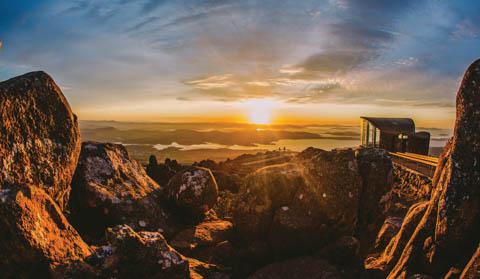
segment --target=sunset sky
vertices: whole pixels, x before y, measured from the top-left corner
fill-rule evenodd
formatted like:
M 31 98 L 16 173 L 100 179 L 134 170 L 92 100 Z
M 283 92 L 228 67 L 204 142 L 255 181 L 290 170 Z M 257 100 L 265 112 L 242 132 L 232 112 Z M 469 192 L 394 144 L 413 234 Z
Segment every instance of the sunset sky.
M 448 127 L 454 118 L 454 101 L 456 90 L 466 67 L 480 56 L 480 1 L 419 1 L 330 0 L 318 1 L 245 0 L 175 1 L 155 0 L 137 1 L 115 0 L 105 1 L 0 1 L 0 81 L 33 70 L 43 70 L 51 74 L 60 85 L 77 115 L 85 120 L 174 121 L 231 121 L 307 123 L 332 122 L 357 123 L 359 115 L 412 117 L 421 125 Z

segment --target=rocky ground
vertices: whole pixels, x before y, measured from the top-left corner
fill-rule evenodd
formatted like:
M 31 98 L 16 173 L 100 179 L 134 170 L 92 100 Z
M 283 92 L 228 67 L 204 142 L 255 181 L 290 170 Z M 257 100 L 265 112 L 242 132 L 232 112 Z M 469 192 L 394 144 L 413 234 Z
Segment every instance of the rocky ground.
M 360 148 L 328 151 L 309 148 L 298 154 L 278 151 L 246 155 L 222 162 L 206 160 L 187 166 L 169 159 L 160 164 L 153 155 L 145 167 L 132 159 L 123 145 L 81 141 L 77 121 L 62 93 L 51 77 L 42 72 L 34 72 L 0 83 L 0 278 L 479 278 L 480 192 L 480 61 L 476 61 L 467 71 L 457 95 L 457 118 L 454 135 L 444 150 L 433 181 L 394 164 L 386 151 Z

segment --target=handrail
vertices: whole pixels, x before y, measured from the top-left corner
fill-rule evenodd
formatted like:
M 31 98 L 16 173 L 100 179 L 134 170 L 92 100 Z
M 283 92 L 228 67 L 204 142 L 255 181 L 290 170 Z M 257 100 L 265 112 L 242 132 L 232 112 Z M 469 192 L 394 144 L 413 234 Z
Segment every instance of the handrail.
M 415 157 L 430 161 L 434 163 L 438 163 L 439 160 L 438 157 L 434 157 L 425 155 L 418 154 L 407 152 L 403 153 L 408 156 Z
M 432 160 L 427 160 L 419 158 L 414 156 L 406 155 L 405 153 L 393 152 L 389 152 L 389 154 L 405 159 L 407 159 L 416 162 L 431 166 L 436 167 L 437 165 L 437 163 L 430 161 Z

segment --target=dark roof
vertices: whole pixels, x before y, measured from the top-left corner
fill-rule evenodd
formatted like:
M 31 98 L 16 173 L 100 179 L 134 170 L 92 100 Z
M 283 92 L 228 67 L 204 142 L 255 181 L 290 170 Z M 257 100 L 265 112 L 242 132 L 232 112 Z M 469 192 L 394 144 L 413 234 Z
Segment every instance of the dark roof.
M 393 133 L 415 133 L 415 125 L 413 120 L 409 118 L 387 118 L 367 117 L 360 117 L 370 122 L 374 126 L 384 132 Z

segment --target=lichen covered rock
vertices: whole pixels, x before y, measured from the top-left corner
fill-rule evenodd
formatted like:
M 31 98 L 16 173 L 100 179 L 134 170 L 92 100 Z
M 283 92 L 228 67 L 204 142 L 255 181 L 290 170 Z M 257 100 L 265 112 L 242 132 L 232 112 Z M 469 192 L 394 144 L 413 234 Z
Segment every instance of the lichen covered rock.
M 82 149 L 77 169 L 75 173 L 72 185 L 71 210 L 71 220 L 79 229 L 81 233 L 93 239 L 101 237 L 107 227 L 122 224 L 127 224 L 133 228 L 141 230 L 161 231 L 168 235 L 172 234 L 174 227 L 171 216 L 161 203 L 162 188 L 148 176 L 142 166 L 136 161 L 130 158 L 126 150 L 122 145 L 106 143 L 83 142 Z
M 15 278 L 38 276 L 46 276 L 58 266 L 64 264 L 76 261 L 81 261 L 92 253 L 90 248 L 82 239 L 74 228 L 70 225 L 58 206 L 49 195 L 39 187 L 28 184 L 5 186 L 0 192 L 0 269 L 3 276 Z
M 177 278 L 179 279 L 189 278 L 189 261 L 168 245 L 164 237 L 158 232 L 136 232 L 127 225 L 119 225 L 115 227 L 107 229 L 107 237 L 108 245 L 97 248 L 92 256 L 86 260 L 90 268 L 94 270 L 93 274 L 102 278 Z M 83 273 L 85 268 L 75 270 Z M 77 272 L 76 276 L 80 276 Z
M 215 180 L 210 170 L 199 167 L 189 167 L 173 176 L 166 187 L 166 194 L 168 199 L 180 210 L 194 217 L 200 217 L 213 207 L 217 200 L 218 194 L 218 188 Z
M 30 183 L 36 187 L 40 187 L 64 210 L 68 202 L 70 191 L 70 184 L 80 151 L 80 135 L 76 116 L 72 112 L 68 103 L 60 89 L 51 77 L 43 72 L 32 72 L 0 83 L 0 187 L 4 184 L 15 184 Z

